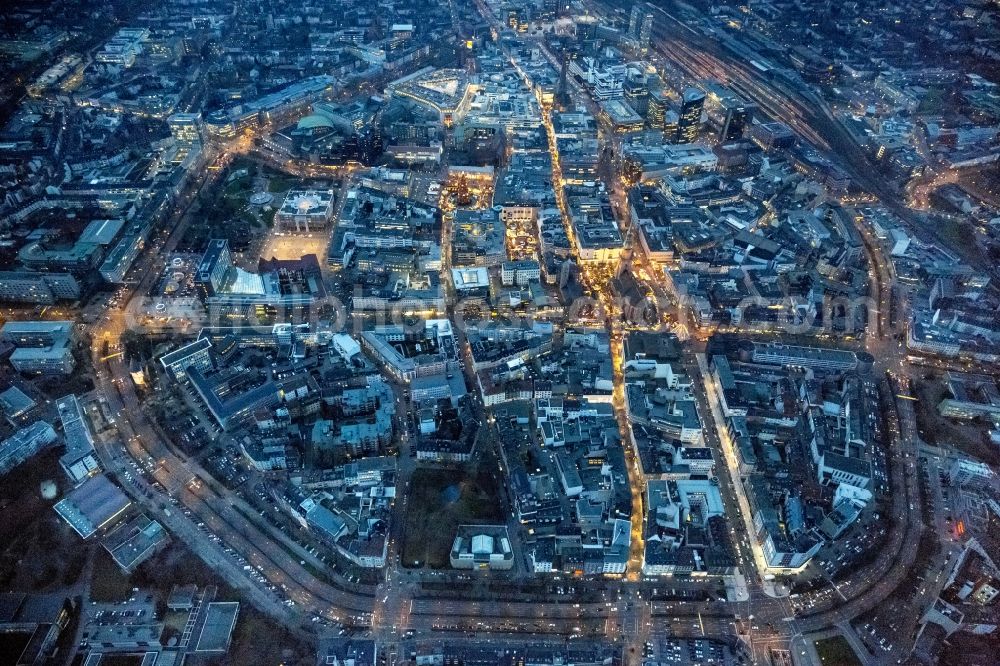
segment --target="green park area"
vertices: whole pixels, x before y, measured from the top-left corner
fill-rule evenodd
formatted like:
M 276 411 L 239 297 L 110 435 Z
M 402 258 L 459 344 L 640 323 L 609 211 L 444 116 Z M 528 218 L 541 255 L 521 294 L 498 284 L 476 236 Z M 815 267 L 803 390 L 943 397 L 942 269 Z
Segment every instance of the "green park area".
M 480 470 L 428 469 L 419 467 L 413 475 L 407 501 L 402 558 L 405 566 L 441 569 L 449 566 L 449 553 L 458 526 L 463 524 L 496 523 L 503 520 L 498 488 L 490 475 Z
M 281 186 L 292 178 L 272 171 L 244 158 L 235 161 L 218 182 L 208 184 L 200 191 L 192 208 L 189 224 L 179 245 L 180 251 L 201 252 L 211 238 L 226 238 L 234 251 L 243 251 L 250 246 L 254 238 L 263 235 L 272 224 L 276 206 L 280 204 L 282 193 L 276 194 L 269 204 L 261 206 L 252 205 L 250 199 L 259 189 L 263 189 L 261 177 L 267 178 L 267 191 L 273 191 L 274 179 L 278 179 Z
M 841 636 L 836 636 L 819 640 L 815 642 L 815 648 L 824 666 L 861 666 L 861 662 L 858 658 L 846 639 Z

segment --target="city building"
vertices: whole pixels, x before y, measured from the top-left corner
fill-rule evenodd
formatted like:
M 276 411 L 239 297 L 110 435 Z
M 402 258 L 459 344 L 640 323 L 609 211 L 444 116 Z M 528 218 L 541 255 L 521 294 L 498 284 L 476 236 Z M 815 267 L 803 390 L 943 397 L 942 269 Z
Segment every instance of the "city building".
M 648 52 L 650 48 L 654 17 L 653 12 L 645 11 L 639 24 L 638 30 L 635 36 L 640 52 L 644 54 Z
M 870 365 L 873 360 L 870 355 L 863 352 L 857 353 L 851 351 L 790 345 L 774 342 L 767 343 L 753 343 L 752 359 L 757 362 L 779 365 L 784 365 L 835 371 L 856 370 Z
M 702 117 L 705 101 L 705 95 L 700 90 L 693 88 L 687 88 L 683 94 L 678 123 L 677 138 L 677 143 L 692 143 L 698 139 L 702 122 Z
M 23 271 L 0 271 L 0 301 L 30 303 L 44 305 L 49 305 L 59 301 L 71 301 L 76 300 L 80 297 L 81 291 L 79 283 L 71 273 L 58 273 Z
M 202 337 L 162 356 L 159 361 L 166 371 L 179 381 L 185 378 L 189 368 L 194 368 L 202 371 L 206 371 L 212 368 L 213 363 L 211 354 L 212 346 L 211 340 L 207 337 Z
M 70 394 L 56 401 L 56 407 L 61 423 L 66 451 L 60 458 L 60 466 L 74 484 L 78 484 L 87 478 L 100 472 L 100 467 L 96 457 L 95 442 L 88 420 L 76 395 Z
M 175 113 L 167 118 L 167 123 L 173 138 L 179 145 L 189 149 L 201 144 L 202 140 L 201 131 L 202 119 L 200 113 Z
M 223 239 L 215 239 L 210 241 L 197 270 L 195 281 L 205 296 L 211 296 L 220 290 L 229 271 L 233 265 L 232 258 L 227 241 Z
M 42 450 L 56 441 L 57 437 L 55 431 L 50 424 L 43 421 L 37 421 L 31 425 L 22 428 L 0 442 L 0 475 L 8 473 L 18 465 L 32 457 Z
M 329 635 L 320 638 L 317 650 L 317 658 L 316 662 L 318 666 L 377 666 L 378 660 L 378 643 L 374 640 L 368 639 L 350 638 L 341 636 Z
M 332 191 L 310 190 L 300 190 L 294 189 L 289 191 L 280 207 L 275 214 L 274 222 L 281 229 L 307 233 L 326 229 L 330 222 L 332 216 L 334 199 Z
M 24 639 L 22 643 L 16 640 L 7 654 L 11 664 L 38 664 L 56 658 L 60 636 L 72 621 L 75 613 L 80 611 L 67 597 L 57 594 L 28 594 L 21 592 L 0 593 L 0 633 L 14 639 Z
M 765 123 L 755 123 L 748 126 L 750 138 L 764 150 L 768 152 L 791 149 L 796 144 L 796 136 L 788 126 L 776 121 Z
M 8 321 L 0 330 L 0 339 L 7 343 L 14 345 L 15 349 L 9 358 L 11 364 L 17 371 L 27 374 L 70 374 L 75 366 L 75 359 L 72 352 L 73 332 L 73 321 Z
M 69 493 L 55 505 L 54 510 L 84 539 L 88 539 L 99 531 L 111 528 L 122 516 L 132 503 L 127 496 L 105 476 L 100 474 L 89 478 Z
M 476 87 L 470 83 L 468 76 L 463 70 L 453 69 L 436 69 L 432 67 L 427 67 L 390 83 L 386 89 L 388 94 L 395 97 L 410 99 L 437 112 L 442 122 L 447 126 L 461 120 L 467 111 Z
M 224 369 L 205 372 L 194 366 L 186 368 L 186 375 L 211 416 L 223 430 L 231 430 L 248 420 L 258 408 L 278 405 L 281 399 L 281 390 L 277 383 L 269 380 L 255 387 L 248 387 L 243 384 L 243 380 L 238 374 Z
M 318 258 L 313 254 L 303 256 L 298 259 L 259 259 L 256 271 L 251 272 L 233 264 L 227 241 L 215 239 L 210 242 L 194 277 L 194 282 L 206 304 L 210 306 L 244 308 L 248 306 L 258 306 L 266 308 L 305 308 L 325 297 L 326 291 Z M 324 224 L 328 217 L 325 213 L 319 213 L 314 223 Z M 302 223 L 302 228 L 309 228 L 307 221 L 288 223 L 295 225 Z M 309 208 L 304 216 L 311 217 L 315 209 Z
M 962 486 L 974 481 L 988 481 L 993 478 L 995 474 L 990 466 L 982 462 L 964 458 L 958 458 L 952 464 L 948 472 L 949 483 L 955 486 Z
M 740 103 L 727 107 L 725 111 L 725 119 L 719 134 L 720 143 L 742 139 L 746 130 L 750 125 L 752 118 L 752 107 L 744 103 Z
M 516 285 L 522 287 L 526 286 L 533 281 L 538 281 L 541 276 L 541 271 L 539 263 L 534 260 L 523 260 L 504 262 L 501 266 L 501 281 L 504 286 L 511 286 Z
M 123 27 L 96 53 L 95 60 L 99 63 L 104 63 L 129 68 L 135 64 L 136 59 L 143 51 L 143 45 L 150 38 L 150 31 L 146 28 L 133 28 Z
M 1000 389 L 995 378 L 985 375 L 967 373 L 949 372 L 947 376 L 948 395 L 937 405 L 937 410 L 942 416 L 967 420 L 978 418 L 987 418 L 1000 419 Z
M 506 526 L 502 525 L 459 525 L 450 553 L 451 568 L 483 571 L 490 570 L 510 570 L 514 563 L 514 556 Z
M 123 571 L 127 574 L 132 572 L 141 564 L 150 558 L 168 542 L 167 532 L 161 524 L 145 515 L 141 514 L 134 518 L 117 526 L 102 541 L 103 546 Z

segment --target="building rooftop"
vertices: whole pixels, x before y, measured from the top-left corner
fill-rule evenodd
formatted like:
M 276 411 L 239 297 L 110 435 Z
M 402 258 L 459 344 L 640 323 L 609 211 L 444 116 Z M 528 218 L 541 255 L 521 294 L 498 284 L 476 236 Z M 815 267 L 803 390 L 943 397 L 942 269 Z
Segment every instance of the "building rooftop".
M 55 511 L 85 540 L 111 523 L 129 507 L 131 502 L 125 494 L 104 475 L 99 475 L 90 478 L 67 495 L 55 505 Z
M 7 418 L 15 418 L 25 413 L 35 406 L 36 402 L 17 387 L 11 386 L 0 394 L 0 407 Z
M 232 632 L 235 627 L 240 606 L 239 602 L 210 602 L 204 614 L 201 629 L 196 639 L 194 651 L 198 653 L 222 653 L 227 651 L 230 643 Z

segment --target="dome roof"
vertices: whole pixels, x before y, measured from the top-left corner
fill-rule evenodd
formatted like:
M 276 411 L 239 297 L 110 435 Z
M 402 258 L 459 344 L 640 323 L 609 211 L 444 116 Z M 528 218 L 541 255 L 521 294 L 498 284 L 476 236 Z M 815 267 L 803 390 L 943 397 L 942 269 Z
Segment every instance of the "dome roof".
M 296 128 L 301 129 L 332 128 L 335 127 L 330 119 L 322 115 L 317 114 L 313 114 L 303 117 L 298 123 Z

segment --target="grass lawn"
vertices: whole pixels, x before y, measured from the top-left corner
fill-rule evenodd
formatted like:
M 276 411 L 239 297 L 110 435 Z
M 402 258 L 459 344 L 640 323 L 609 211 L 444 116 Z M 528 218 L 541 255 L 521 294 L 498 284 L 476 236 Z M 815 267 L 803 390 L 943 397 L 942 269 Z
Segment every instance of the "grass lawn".
M 37 455 L 17 467 L 10 473 L 4 476 L 3 481 L 0 485 L 0 538 L 5 546 L 18 537 L 22 535 L 29 525 L 48 513 L 57 500 L 46 500 L 41 497 L 40 485 L 43 480 L 55 481 L 60 487 L 60 495 L 72 488 L 64 480 L 64 476 L 57 463 L 61 452 L 56 446 Z
M 283 627 L 258 611 L 249 604 L 241 604 L 229 651 L 219 663 L 236 665 L 253 664 L 264 666 L 275 666 L 282 664 L 289 666 L 312 666 L 315 662 L 315 647 L 305 643 L 291 634 Z
M 250 175 L 253 175 L 258 166 L 257 162 L 242 155 L 234 158 L 229 168 L 229 172 L 232 173 L 240 170 L 241 169 L 246 169 Z
M 851 666 L 855 665 L 860 666 L 862 662 L 857 657 L 855 653 L 847 641 L 841 636 L 834 637 L 820 640 L 815 642 L 815 648 L 823 664 L 830 666 Z
M 497 523 L 502 521 L 498 492 L 490 474 L 451 470 L 418 468 L 413 475 L 405 521 L 404 540 L 402 553 L 404 565 L 411 567 L 427 566 L 438 569 L 449 567 L 449 554 L 458 524 Z
M 39 486 L 43 480 L 55 481 L 62 494 L 69 489 L 58 466 L 58 459 L 62 449 L 56 446 L 32 458 L 20 465 L 0 482 L 0 589 L 7 591 L 45 591 L 77 582 L 91 547 L 82 541 L 52 508 L 55 501 L 42 499 Z
M 91 583 L 91 598 L 96 601 L 109 602 L 124 601 L 130 597 L 134 586 L 130 580 L 118 566 L 104 548 L 99 548 L 95 554 L 94 567 Z
M 273 194 L 286 192 L 300 182 L 298 178 L 282 174 L 269 174 L 268 191 Z M 279 204 L 280 202 L 275 202 Z
M 169 546 L 141 564 L 133 573 L 130 578 L 133 587 L 161 589 L 167 593 L 174 584 L 178 585 L 193 584 L 203 587 L 209 585 L 216 585 L 219 591 L 217 600 L 238 599 L 238 594 L 207 565 L 190 551 L 186 546 L 175 540 Z
M 250 176 L 235 179 L 226 185 L 224 191 L 224 196 L 242 201 L 246 199 L 252 193 Z

